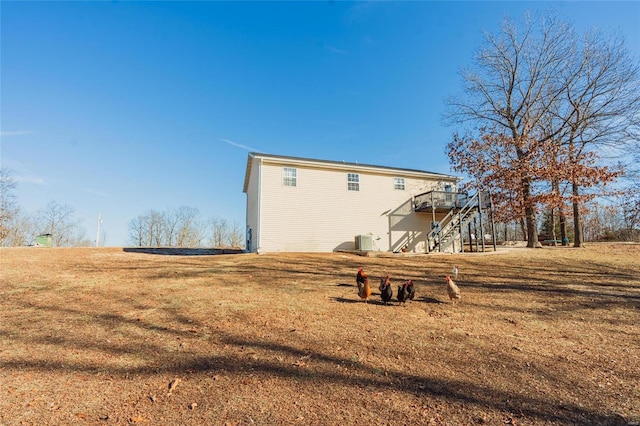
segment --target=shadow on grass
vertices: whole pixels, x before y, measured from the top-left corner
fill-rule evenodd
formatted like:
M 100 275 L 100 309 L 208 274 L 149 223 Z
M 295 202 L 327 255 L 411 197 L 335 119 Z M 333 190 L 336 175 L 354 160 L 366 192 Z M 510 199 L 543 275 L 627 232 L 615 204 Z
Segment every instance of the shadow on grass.
M 443 302 L 437 299 L 430 297 L 423 296 L 423 297 L 416 299 L 416 301 L 432 304 L 445 304 L 445 302 Z
M 205 356 L 187 353 L 175 354 L 155 345 L 142 350 L 139 345 L 128 347 L 110 347 L 105 341 L 98 345 L 64 337 L 46 339 L 47 343 L 60 346 L 64 349 L 96 349 L 115 354 L 121 354 L 133 351 L 138 355 L 148 355 L 150 361 L 146 366 L 120 367 L 83 363 L 79 361 L 21 360 L 4 361 L 0 366 L 7 371 L 21 371 L 107 373 L 124 376 L 195 373 L 220 373 L 240 375 L 249 373 L 253 376 L 276 377 L 309 383 L 312 387 L 321 382 L 385 392 L 389 391 L 411 394 L 417 397 L 429 396 L 453 403 L 480 407 L 501 412 L 518 413 L 521 417 L 561 424 L 584 425 L 626 425 L 626 421 L 619 416 L 600 413 L 574 404 L 549 399 L 542 396 L 536 398 L 511 390 L 502 390 L 492 387 L 489 383 L 479 384 L 461 380 L 447 379 L 410 373 L 393 366 L 383 373 L 380 369 L 360 362 L 354 362 L 352 358 L 337 356 L 264 339 L 255 340 L 220 332 L 220 342 L 233 350 L 230 354 Z M 295 364 L 275 361 L 276 357 L 304 358 L 308 364 L 315 365 L 319 368 L 301 368 Z M 23 336 L 22 340 L 29 341 L 33 339 Z M 109 317 L 108 321 L 117 320 L 117 317 Z M 262 353 L 263 357 L 256 357 L 255 353 Z
M 409 373 L 396 366 L 390 366 L 386 376 L 365 362 L 355 362 L 348 356 L 335 356 L 323 349 L 299 349 L 294 336 L 285 344 L 265 338 L 249 338 L 235 334 L 213 331 L 213 325 L 192 321 L 183 310 L 174 308 L 160 308 L 169 319 L 150 322 L 132 316 L 105 311 L 95 311 L 96 302 L 93 298 L 82 310 L 31 301 L 17 307 L 27 310 L 61 313 L 63 317 L 78 321 L 98 323 L 100 329 L 125 338 L 121 343 L 96 339 L 86 335 L 70 333 L 15 333 L 18 328 L 9 323 L 0 324 L 0 333 L 9 344 L 18 341 L 51 345 L 61 351 L 98 351 L 115 355 L 130 354 L 143 357 L 148 361 L 141 366 L 98 365 L 71 357 L 67 360 L 56 361 L 43 354 L 37 359 L 19 359 L 3 361 L 0 365 L 1 370 L 73 373 L 77 372 L 98 373 L 106 372 L 116 375 L 131 375 L 182 374 L 186 371 L 197 372 L 226 372 L 240 376 L 248 372 L 265 377 L 275 376 L 315 386 L 319 383 L 350 386 L 356 388 L 366 387 L 376 391 L 390 391 L 422 397 L 429 396 L 452 403 L 482 407 L 501 413 L 510 412 L 520 413 L 526 418 L 557 424 L 588 425 L 620 425 L 628 424 L 621 417 L 591 409 L 542 393 L 526 394 L 516 385 L 501 389 L 489 382 L 441 378 L 436 375 Z M 563 296 L 585 296 L 577 308 L 591 309 L 625 300 L 625 295 L 608 292 L 586 292 L 582 290 L 563 288 L 560 284 L 550 285 L 541 280 L 537 285 L 512 283 L 498 284 L 486 284 L 478 277 L 476 282 L 466 286 L 493 291 L 546 292 Z M 178 339 L 205 339 L 189 330 L 193 327 L 199 329 L 210 328 L 208 339 L 229 345 L 221 354 L 186 352 L 177 353 L 164 342 L 145 341 L 141 346 L 139 333 L 148 336 L 160 334 L 174 341 Z M 323 368 L 302 368 L 276 359 L 286 357 L 308 357 L 310 363 L 320 363 Z M 478 360 L 493 355 L 499 357 L 498 364 L 517 365 L 517 360 L 485 348 L 477 353 Z M 318 262 L 309 263 L 308 268 L 291 264 L 287 266 L 292 273 L 313 274 Z M 329 299 L 341 303 L 365 303 L 354 294 L 350 298 L 334 297 Z M 566 390 L 576 384 L 557 376 L 552 380 Z M 422 303 L 445 304 L 437 299 L 423 296 L 415 300 Z M 195 274 L 211 274 L 211 267 L 206 264 Z M 259 358 L 247 352 L 245 347 L 264 352 Z M 122 305 L 129 305 L 132 301 L 123 296 L 118 302 Z M 368 304 L 383 305 L 380 300 L 370 300 Z M 125 327 L 134 327 L 135 333 L 126 332 Z M 251 270 L 245 264 L 236 269 Z M 329 271 L 331 265 L 321 264 Z M 549 371 L 541 370 L 546 376 Z

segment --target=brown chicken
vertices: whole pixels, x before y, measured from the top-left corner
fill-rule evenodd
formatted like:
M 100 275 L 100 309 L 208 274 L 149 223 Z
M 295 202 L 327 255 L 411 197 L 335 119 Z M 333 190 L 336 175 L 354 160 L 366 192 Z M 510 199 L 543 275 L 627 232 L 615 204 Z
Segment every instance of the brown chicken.
M 359 267 L 357 273 L 356 277 L 356 281 L 358 288 L 359 293 L 361 291 L 359 290 L 363 287 L 367 274 L 364 272 L 362 267 Z
M 455 304 L 457 299 L 458 301 L 461 297 L 460 290 L 453 280 L 449 277 L 451 276 L 446 276 L 447 287 L 447 291 L 450 298 L 453 302 Z
M 363 269 L 359 267 L 357 275 L 356 280 L 358 287 L 358 293 L 359 297 L 365 301 L 366 304 L 368 298 L 370 297 L 372 293 L 367 274 L 363 270 Z

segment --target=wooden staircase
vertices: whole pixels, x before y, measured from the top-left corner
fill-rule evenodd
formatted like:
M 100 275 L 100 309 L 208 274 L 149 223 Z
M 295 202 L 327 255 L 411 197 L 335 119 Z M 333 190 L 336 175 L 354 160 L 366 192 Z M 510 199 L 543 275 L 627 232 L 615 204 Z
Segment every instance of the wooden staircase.
M 472 224 L 476 228 L 483 229 L 483 220 L 487 220 L 483 214 L 487 211 L 491 212 L 492 205 L 490 193 L 486 191 L 480 191 L 471 196 L 449 192 L 444 193 L 432 191 L 414 197 L 414 211 L 419 212 L 437 211 L 442 212 L 447 211 L 446 215 L 431 229 L 426 238 L 426 252 L 464 252 L 464 229 L 468 226 L 470 239 Z M 482 244 L 482 251 L 485 251 L 485 241 L 484 234 L 481 230 L 480 237 L 476 239 L 476 249 L 478 252 L 478 239 Z M 495 232 L 492 220 L 491 222 L 492 240 L 495 249 Z

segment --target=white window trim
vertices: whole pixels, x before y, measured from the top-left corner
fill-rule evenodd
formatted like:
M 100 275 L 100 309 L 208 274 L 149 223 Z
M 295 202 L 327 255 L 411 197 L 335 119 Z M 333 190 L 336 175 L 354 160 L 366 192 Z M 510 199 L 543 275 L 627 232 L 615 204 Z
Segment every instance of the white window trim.
M 291 167 L 283 167 L 282 170 L 282 185 L 286 187 L 297 187 L 297 168 Z M 292 172 L 294 173 L 288 175 L 287 171 Z
M 357 173 L 347 173 L 347 190 L 350 191 L 358 192 L 359 190 L 359 186 L 360 182 L 359 179 L 360 175 Z M 356 179 L 351 179 L 354 178 Z
M 401 177 L 395 177 L 393 178 L 394 190 L 400 190 L 404 191 L 406 189 L 406 185 L 405 178 Z

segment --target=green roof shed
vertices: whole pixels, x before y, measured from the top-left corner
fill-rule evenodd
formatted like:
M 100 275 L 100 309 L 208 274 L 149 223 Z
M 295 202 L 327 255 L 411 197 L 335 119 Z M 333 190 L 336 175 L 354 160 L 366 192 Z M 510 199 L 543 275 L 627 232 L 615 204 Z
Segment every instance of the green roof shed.
M 36 246 L 47 247 L 51 247 L 52 243 L 52 235 L 50 234 L 41 234 L 43 235 L 38 235 L 36 238 Z

